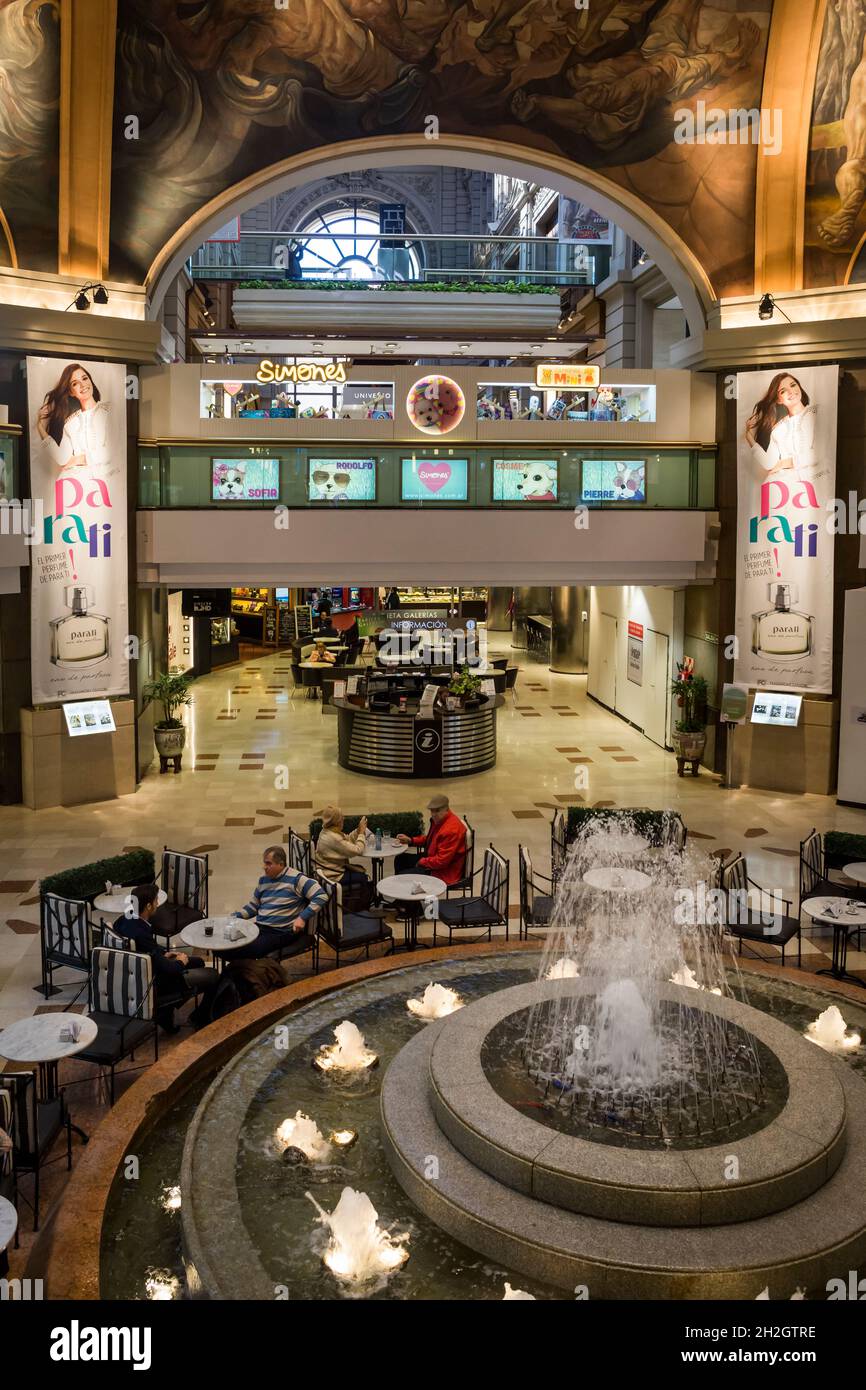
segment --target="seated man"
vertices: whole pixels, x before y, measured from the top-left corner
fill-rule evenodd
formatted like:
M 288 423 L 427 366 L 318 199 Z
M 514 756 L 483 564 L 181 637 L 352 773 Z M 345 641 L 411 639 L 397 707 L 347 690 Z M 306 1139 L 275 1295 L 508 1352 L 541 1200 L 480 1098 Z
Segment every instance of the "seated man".
M 419 855 L 401 854 L 395 860 L 395 873 L 410 873 L 416 870 L 439 878 L 447 884 L 457 883 L 464 875 L 466 825 L 451 811 L 448 797 L 438 793 L 429 800 L 428 809 L 431 813 L 431 822 L 427 834 L 410 838 L 402 833 L 395 837 L 400 843 L 421 847 Z
M 219 980 L 218 971 L 205 966 L 202 959 L 182 952 L 166 949 L 157 944 L 149 923 L 157 908 L 158 892 L 156 884 L 147 884 L 135 888 L 130 895 L 139 912 L 137 916 L 118 918 L 114 926 L 116 932 L 134 942 L 136 951 L 151 956 L 156 994 L 156 1019 L 167 1033 L 177 1033 L 173 1014 L 177 1002 L 182 1002 L 196 994 L 202 994 L 201 1002 L 189 1017 L 195 1027 L 204 1026 L 210 1019 L 210 1004 Z M 160 1004 L 167 996 L 173 1002 Z
M 260 933 L 254 942 L 231 952 L 232 960 L 262 957 L 278 951 L 282 956 L 299 954 L 311 946 L 310 922 L 328 902 L 326 890 L 315 880 L 288 866 L 284 847 L 277 845 L 267 848 L 263 857 L 263 876 L 259 879 L 250 902 L 233 915 L 248 920 L 254 918 Z

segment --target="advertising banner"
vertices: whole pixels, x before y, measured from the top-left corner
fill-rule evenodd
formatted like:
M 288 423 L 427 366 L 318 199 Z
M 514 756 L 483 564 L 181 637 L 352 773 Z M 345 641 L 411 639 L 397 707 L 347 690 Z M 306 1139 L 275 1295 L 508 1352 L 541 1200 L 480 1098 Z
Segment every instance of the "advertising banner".
M 276 502 L 279 498 L 279 459 L 251 458 L 227 459 L 215 458 L 213 462 L 212 479 L 212 500 L 237 502 L 271 500 Z
M 558 487 L 558 460 L 552 457 L 529 459 L 493 459 L 493 501 L 528 502 L 556 502 Z
M 586 501 L 620 501 L 636 503 L 646 501 L 646 472 L 644 460 L 596 460 L 584 459 L 582 465 L 582 479 L 581 500 Z
M 129 672 L 126 642 L 129 631 L 127 580 L 127 520 L 125 366 L 119 364 L 30 357 L 27 362 L 32 497 L 36 515 L 43 514 L 31 556 L 31 620 L 32 700 L 37 704 L 129 693 Z
M 742 373 L 737 376 L 738 508 L 736 634 L 738 642 L 734 681 L 761 688 L 830 694 L 832 687 L 834 534 L 827 526 L 827 501 L 835 497 L 838 367 L 798 368 L 796 373 L 766 371 Z
M 308 495 L 310 501 L 376 501 L 376 460 L 372 458 L 309 458 L 309 482 Z
M 405 501 L 420 501 L 435 502 L 466 501 L 468 484 L 468 461 L 464 459 L 416 458 L 402 459 L 401 499 Z

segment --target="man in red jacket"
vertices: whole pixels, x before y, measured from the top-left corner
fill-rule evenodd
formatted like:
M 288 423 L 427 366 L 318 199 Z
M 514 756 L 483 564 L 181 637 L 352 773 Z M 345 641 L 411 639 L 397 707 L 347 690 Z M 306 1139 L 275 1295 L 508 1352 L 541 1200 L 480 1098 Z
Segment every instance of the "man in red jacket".
M 420 855 L 402 854 L 395 859 L 395 873 L 406 873 L 416 870 L 438 877 L 447 884 L 452 884 L 464 877 L 466 825 L 450 810 L 449 800 L 445 795 L 437 794 L 432 797 L 428 805 L 431 816 L 430 827 L 426 835 L 411 837 L 401 834 L 394 837 L 401 843 L 421 847 Z

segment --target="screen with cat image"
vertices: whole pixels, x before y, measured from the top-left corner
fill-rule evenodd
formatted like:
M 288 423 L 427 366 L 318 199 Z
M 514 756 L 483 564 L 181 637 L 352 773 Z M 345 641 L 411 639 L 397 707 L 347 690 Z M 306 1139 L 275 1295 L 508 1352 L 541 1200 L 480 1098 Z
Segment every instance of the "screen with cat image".
M 279 459 L 247 458 L 243 459 L 214 459 L 212 471 L 212 500 L 232 502 L 257 501 L 279 501 Z
M 582 477 L 581 498 L 582 502 L 621 502 L 646 503 L 646 466 L 644 460 L 625 461 L 612 459 L 598 460 L 584 460 L 582 464 Z
M 558 461 L 554 458 L 535 458 L 531 459 L 493 459 L 492 490 L 493 501 L 508 502 L 556 502 L 558 493 Z
M 402 478 L 401 497 L 405 501 L 450 502 L 467 500 L 468 478 L 468 463 L 467 459 L 414 457 L 402 459 Z
M 376 458 L 314 458 L 309 459 L 308 500 L 333 502 L 346 501 L 371 502 L 376 500 Z

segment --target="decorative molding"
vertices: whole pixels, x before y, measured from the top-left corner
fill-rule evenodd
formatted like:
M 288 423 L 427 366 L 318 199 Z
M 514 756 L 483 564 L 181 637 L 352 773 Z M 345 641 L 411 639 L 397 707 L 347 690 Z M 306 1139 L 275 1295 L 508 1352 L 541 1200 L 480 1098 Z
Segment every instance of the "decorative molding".
M 112 160 L 112 132 L 117 12 L 117 0 L 61 0 L 60 106 L 58 244 L 58 271 L 85 279 L 101 280 L 108 274 Z

